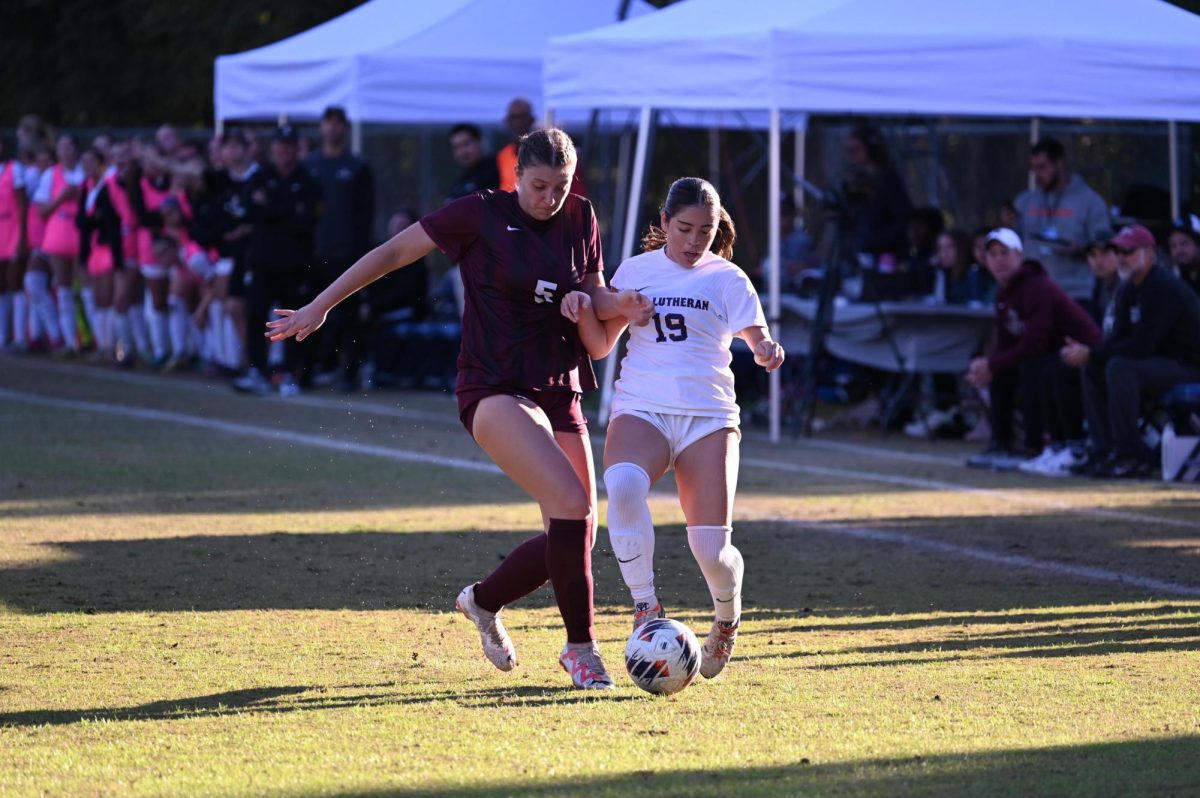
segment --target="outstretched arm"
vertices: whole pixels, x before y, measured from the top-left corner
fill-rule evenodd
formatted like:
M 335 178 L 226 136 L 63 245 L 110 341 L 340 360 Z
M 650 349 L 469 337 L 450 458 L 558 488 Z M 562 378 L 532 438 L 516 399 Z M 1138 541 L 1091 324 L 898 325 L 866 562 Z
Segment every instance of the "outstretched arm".
M 605 321 L 598 319 L 595 313 L 592 301 L 588 294 L 582 291 L 574 291 L 567 294 L 562 301 L 560 308 L 563 315 L 577 324 L 580 338 L 592 359 L 596 360 L 606 357 L 612 350 L 621 334 L 628 325 L 628 318 L 621 316 Z
M 406 266 L 432 251 L 436 246 L 418 221 L 359 259 L 311 302 L 298 310 L 278 309 L 274 312 L 283 318 L 267 323 L 267 337 L 274 342 L 294 336 L 301 342 L 321 326 L 330 310 L 350 295 L 394 270 Z
M 755 362 L 769 372 L 776 370 L 781 366 L 785 358 L 784 348 L 777 342 L 771 339 L 769 332 L 765 327 L 757 326 L 752 326 L 741 330 L 738 334 L 750 347 L 754 355 Z
M 601 273 L 587 274 L 580 288 L 592 298 L 592 310 L 600 321 L 617 320 L 624 320 L 626 324 L 632 323 L 642 326 L 648 323 L 654 312 L 653 304 L 649 298 L 635 290 L 615 290 L 605 287 Z

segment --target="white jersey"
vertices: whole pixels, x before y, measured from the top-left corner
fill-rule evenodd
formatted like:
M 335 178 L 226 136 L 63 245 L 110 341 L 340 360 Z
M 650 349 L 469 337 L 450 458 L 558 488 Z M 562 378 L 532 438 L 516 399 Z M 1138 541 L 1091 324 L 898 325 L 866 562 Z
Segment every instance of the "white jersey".
M 627 353 L 622 362 L 613 402 L 613 412 L 630 409 L 672 414 L 725 417 L 735 421 L 741 416 L 735 397 L 730 348 L 734 335 L 750 326 L 767 327 L 763 310 L 751 281 L 739 267 L 710 251 L 693 268 L 684 267 L 669 259 L 662 248 L 633 257 L 621 264 L 611 281 L 614 289 L 635 289 L 652 299 L 656 313 L 646 326 L 631 326 Z

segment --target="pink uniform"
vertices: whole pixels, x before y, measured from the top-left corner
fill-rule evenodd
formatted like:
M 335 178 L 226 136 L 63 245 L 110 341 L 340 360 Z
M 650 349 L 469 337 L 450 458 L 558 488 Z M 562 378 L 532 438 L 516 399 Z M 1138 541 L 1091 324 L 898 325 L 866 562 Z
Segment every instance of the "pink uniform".
M 74 259 L 79 253 L 79 232 L 75 223 L 78 206 L 76 198 L 61 203 L 46 220 L 44 237 L 42 243 L 42 250 L 48 255 Z M 68 187 L 65 170 L 59 163 L 52 168 L 51 202 L 59 197 Z
M 94 277 L 114 271 L 114 255 L 111 247 L 101 241 L 99 231 L 92 230 L 87 265 L 88 273 Z M 89 200 L 93 199 L 91 193 L 96 185 L 89 179 L 82 188 Z M 85 202 L 85 214 L 90 217 L 94 215 L 96 211 L 95 205 L 90 202 Z
M 137 260 L 139 250 L 138 229 L 138 219 L 128 194 L 116 174 L 111 174 L 105 178 L 106 188 L 109 198 L 121 221 L 122 244 L 123 258 Z
M 18 163 L 11 161 L 0 166 L 0 261 L 15 259 L 22 232 L 21 206 L 18 200 L 17 187 L 17 171 L 20 167 Z
M 141 187 L 145 209 L 150 212 L 158 211 L 167 197 L 172 195 L 170 191 L 156 188 L 150 180 L 144 177 L 141 180 Z M 139 263 L 144 266 L 154 266 L 153 243 L 153 231 L 142 226 L 137 232 L 138 241 L 136 250 Z

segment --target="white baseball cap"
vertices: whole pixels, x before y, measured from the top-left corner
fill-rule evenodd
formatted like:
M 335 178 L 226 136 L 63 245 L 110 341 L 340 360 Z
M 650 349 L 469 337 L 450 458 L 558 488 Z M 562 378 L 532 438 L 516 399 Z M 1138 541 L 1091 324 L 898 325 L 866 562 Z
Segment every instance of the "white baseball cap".
M 1007 248 L 1023 252 L 1023 247 L 1022 242 L 1018 234 L 1010 228 L 997 228 L 987 234 L 985 245 L 995 241 L 1001 242 Z

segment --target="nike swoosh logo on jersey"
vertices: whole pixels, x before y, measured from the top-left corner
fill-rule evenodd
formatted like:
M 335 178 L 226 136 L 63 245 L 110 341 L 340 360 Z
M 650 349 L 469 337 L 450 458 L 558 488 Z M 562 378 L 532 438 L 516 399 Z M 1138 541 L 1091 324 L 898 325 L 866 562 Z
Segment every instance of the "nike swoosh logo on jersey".
M 507 228 L 508 231 L 521 231 L 521 228 L 508 225 Z
M 640 558 L 640 554 L 634 557 L 624 560 L 617 558 L 619 563 L 628 563 Z

